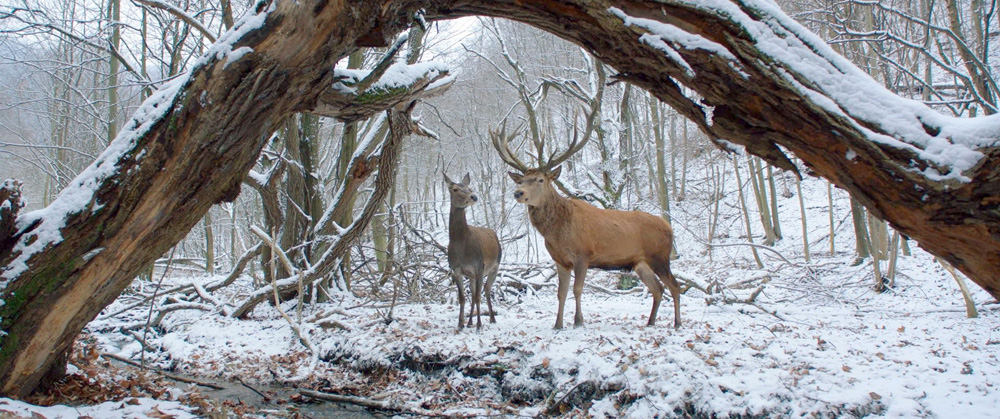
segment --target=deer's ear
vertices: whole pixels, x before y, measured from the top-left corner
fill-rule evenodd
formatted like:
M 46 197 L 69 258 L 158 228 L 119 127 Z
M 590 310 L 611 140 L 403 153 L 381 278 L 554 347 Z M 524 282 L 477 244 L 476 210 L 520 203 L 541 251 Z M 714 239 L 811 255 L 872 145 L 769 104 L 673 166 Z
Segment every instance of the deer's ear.
M 471 179 L 470 178 L 470 174 L 467 172 L 463 178 L 462 180 L 462 184 L 469 187 Z
M 445 182 L 450 185 L 450 184 L 454 183 L 454 181 L 453 183 L 449 177 L 448 177 L 446 173 L 443 173 L 443 177 Z
M 552 180 L 557 180 L 561 173 L 561 166 L 557 166 L 556 168 L 551 171 L 550 178 Z
M 516 183 L 520 183 L 523 177 L 523 175 L 515 172 L 508 172 L 508 173 L 512 180 Z

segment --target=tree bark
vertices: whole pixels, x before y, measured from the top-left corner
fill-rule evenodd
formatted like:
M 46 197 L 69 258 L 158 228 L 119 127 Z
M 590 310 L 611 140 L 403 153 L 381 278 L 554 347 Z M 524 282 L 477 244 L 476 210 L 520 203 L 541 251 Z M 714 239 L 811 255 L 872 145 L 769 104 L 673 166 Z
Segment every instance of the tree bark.
M 191 72 L 166 86 L 141 109 L 104 154 L 46 209 L 20 216 L 13 251 L 0 262 L 3 305 L 0 310 L 0 394 L 22 396 L 34 390 L 45 373 L 62 365 L 59 361 L 83 326 L 119 295 L 137 273 L 184 236 L 215 202 L 233 200 L 269 134 L 292 113 L 319 109 L 320 99 L 334 84 L 333 64 L 360 47 L 387 46 L 390 37 L 407 29 L 421 10 L 428 21 L 480 15 L 510 18 L 552 32 L 587 49 L 618 71 L 617 78 L 648 90 L 693 121 L 712 139 L 726 139 L 786 170 L 796 170 L 779 146 L 801 158 L 812 172 L 845 189 L 878 216 L 960 270 L 995 297 L 1000 294 L 1000 151 L 995 145 L 1000 135 L 996 118 L 977 120 L 979 145 L 966 147 L 976 158 L 970 167 L 954 167 L 933 158 L 934 147 L 958 148 L 953 143 L 973 141 L 958 128 L 967 122 L 943 117 L 928 108 L 893 96 L 772 5 L 764 0 L 717 2 L 574 0 L 422 0 L 304 2 L 279 0 L 263 2 L 215 45 Z M 684 35 L 667 40 L 644 29 L 653 21 Z M 925 171 L 948 172 L 959 170 L 965 179 L 927 177 Z M 252 51 L 230 62 L 227 52 L 248 46 Z M 845 100 L 844 85 L 866 93 Z M 681 83 L 697 95 L 685 96 Z

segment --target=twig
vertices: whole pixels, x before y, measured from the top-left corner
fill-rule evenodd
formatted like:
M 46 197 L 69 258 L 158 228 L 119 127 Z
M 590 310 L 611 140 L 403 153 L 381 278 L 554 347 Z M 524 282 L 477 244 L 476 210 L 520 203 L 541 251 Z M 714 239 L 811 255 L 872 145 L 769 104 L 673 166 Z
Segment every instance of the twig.
M 551 405 L 547 408 L 547 413 L 554 414 L 558 413 L 559 406 L 563 405 L 567 398 L 572 395 L 575 394 L 580 387 L 585 384 L 589 384 L 593 385 L 594 383 L 588 380 L 579 382 L 571 388 L 561 397 L 555 403 Z
M 260 396 L 264 399 L 264 402 L 268 402 L 272 399 L 255 388 L 246 383 L 242 378 L 238 377 L 237 376 L 237 381 L 243 386 L 252 391 Z

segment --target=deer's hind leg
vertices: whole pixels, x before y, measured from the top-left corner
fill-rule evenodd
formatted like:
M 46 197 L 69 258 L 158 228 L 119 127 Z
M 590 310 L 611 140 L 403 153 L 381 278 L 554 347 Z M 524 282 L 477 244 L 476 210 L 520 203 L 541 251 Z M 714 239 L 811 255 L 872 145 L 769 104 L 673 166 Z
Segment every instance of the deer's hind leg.
M 493 269 L 489 274 L 487 278 L 484 291 L 486 300 L 488 305 L 489 317 L 490 323 L 496 323 L 495 317 L 495 313 L 492 304 L 492 290 L 497 274 L 497 269 Z
M 662 284 L 670 291 L 674 307 L 674 329 L 680 328 L 681 324 L 680 303 L 681 289 L 679 284 L 669 268 L 669 260 L 655 270 Z
M 481 272 L 477 272 L 474 278 L 470 280 L 472 291 L 472 302 L 470 308 L 470 316 L 468 326 L 471 327 L 472 323 L 472 312 L 475 311 L 477 329 L 481 329 L 482 325 L 481 318 L 481 303 L 483 283 L 483 276 Z
M 641 262 L 636 265 L 634 270 L 644 284 L 653 296 L 653 303 L 647 324 L 649 326 L 654 326 L 658 310 L 661 303 L 664 287 L 660 282 L 652 268 L 645 262 Z

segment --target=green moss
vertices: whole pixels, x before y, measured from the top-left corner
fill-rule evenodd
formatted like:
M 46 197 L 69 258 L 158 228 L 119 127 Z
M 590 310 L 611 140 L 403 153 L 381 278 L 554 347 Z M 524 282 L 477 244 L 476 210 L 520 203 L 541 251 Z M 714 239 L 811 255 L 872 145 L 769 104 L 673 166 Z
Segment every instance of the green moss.
M 76 257 L 66 261 L 53 264 L 46 268 L 38 269 L 36 273 L 27 278 L 22 279 L 24 283 L 16 289 L 3 297 L 5 303 L 0 309 L 0 329 L 3 333 L 0 337 L 0 365 L 6 365 L 14 354 L 20 340 L 19 334 L 13 330 L 14 325 L 23 315 L 29 305 L 39 301 L 38 296 L 44 294 L 51 294 L 64 284 L 69 275 L 78 265 L 80 258 Z
M 394 97 L 403 96 L 409 93 L 409 87 L 395 87 L 393 88 L 377 88 L 366 91 L 357 96 L 356 102 L 360 104 L 365 105 L 385 102 L 386 101 Z
M 19 335 L 10 333 L 4 325 L 3 335 L 0 335 L 0 365 L 9 366 L 14 354 L 14 350 L 19 345 Z

